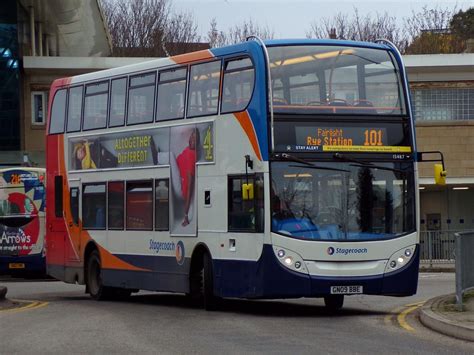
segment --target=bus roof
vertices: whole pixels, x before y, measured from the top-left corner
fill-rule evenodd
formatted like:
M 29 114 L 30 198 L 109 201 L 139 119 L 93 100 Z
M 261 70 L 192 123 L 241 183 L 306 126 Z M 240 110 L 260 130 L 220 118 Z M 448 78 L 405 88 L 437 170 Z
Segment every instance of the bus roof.
M 242 52 L 251 52 L 258 49 L 258 43 L 254 41 L 248 41 L 232 45 L 194 52 L 163 58 L 151 58 L 147 61 L 128 65 L 70 77 L 66 80 L 62 79 L 58 79 L 53 82 L 53 87 L 67 86 L 96 80 L 103 78 L 118 77 L 122 75 L 127 75 L 155 69 L 159 67 L 164 67 L 190 63 L 197 61 L 210 60 L 218 56 L 224 56 Z M 279 39 L 277 40 L 268 40 L 263 42 L 269 47 L 278 46 L 307 45 L 342 46 L 347 46 L 388 50 L 392 48 L 384 44 L 355 41 L 324 39 L 319 40 L 315 39 Z
M 367 48 L 380 49 L 391 49 L 386 44 L 369 42 L 355 41 L 346 40 L 326 39 L 279 39 L 277 40 L 268 40 L 264 41 L 265 45 L 270 47 L 275 46 L 283 46 L 306 45 L 311 45 L 334 46 L 346 46 Z

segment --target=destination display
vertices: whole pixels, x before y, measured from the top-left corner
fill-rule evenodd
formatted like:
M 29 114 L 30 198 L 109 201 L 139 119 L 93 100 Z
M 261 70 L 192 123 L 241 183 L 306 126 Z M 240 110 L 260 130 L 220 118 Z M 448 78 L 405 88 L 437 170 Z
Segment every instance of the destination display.
M 286 122 L 279 122 L 275 124 L 275 151 L 306 152 L 347 152 L 410 153 L 412 150 L 408 141 L 407 126 L 395 123 L 385 123 L 370 125 L 365 124 L 353 125 L 345 123 L 332 124 L 328 122 L 310 123 L 303 123 L 297 124 Z

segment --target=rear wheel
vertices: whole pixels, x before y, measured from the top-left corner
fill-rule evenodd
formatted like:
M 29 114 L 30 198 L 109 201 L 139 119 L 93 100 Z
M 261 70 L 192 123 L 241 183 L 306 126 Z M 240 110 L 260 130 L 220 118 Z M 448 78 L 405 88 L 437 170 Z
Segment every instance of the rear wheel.
M 103 285 L 102 281 L 101 268 L 101 263 L 99 253 L 96 249 L 89 256 L 87 264 L 87 289 L 89 292 L 91 297 L 96 300 L 102 300 L 106 299 L 110 297 L 111 293 L 109 288 Z
M 324 300 L 326 308 L 331 311 L 336 311 L 342 308 L 343 307 L 344 299 L 344 295 L 329 295 L 324 297 Z

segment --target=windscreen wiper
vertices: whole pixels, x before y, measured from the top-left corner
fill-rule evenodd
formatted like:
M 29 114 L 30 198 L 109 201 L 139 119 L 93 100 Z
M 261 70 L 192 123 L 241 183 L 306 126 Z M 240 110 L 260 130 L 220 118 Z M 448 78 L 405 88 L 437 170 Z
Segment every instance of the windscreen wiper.
M 364 167 L 382 170 L 384 170 L 402 173 L 406 173 L 408 172 L 400 169 L 391 168 L 373 164 L 373 163 L 363 161 L 358 159 L 352 158 L 350 158 L 346 156 L 341 153 L 335 153 L 333 156 L 334 158 L 342 161 L 356 163 L 354 164 L 350 164 L 350 166 L 359 167 Z
M 277 154 L 274 154 L 274 158 L 290 161 L 295 162 L 302 164 L 306 165 L 305 166 L 293 165 L 289 165 L 289 167 L 307 168 L 323 170 L 349 172 L 349 170 L 327 167 L 314 165 L 314 164 L 310 162 L 287 153 L 281 153 Z
M 296 162 L 310 166 L 314 166 L 315 165 L 305 160 L 292 155 L 287 153 L 279 153 L 277 154 L 273 154 L 274 158 L 291 161 Z
M 348 157 L 345 155 L 341 153 L 334 153 L 333 156 L 333 158 L 339 160 L 347 162 L 351 162 L 366 166 L 373 166 L 373 164 L 368 162 L 365 162 L 361 160 L 353 158 Z

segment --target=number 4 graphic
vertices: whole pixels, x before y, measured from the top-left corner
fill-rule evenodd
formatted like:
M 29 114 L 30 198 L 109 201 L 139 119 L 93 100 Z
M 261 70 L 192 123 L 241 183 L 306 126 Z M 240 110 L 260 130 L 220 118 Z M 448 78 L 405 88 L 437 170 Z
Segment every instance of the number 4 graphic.
M 213 155 L 212 132 L 212 126 L 209 126 L 206 131 L 205 137 L 204 139 L 203 146 L 205 153 L 205 160 L 208 161 L 213 161 L 214 159 Z

